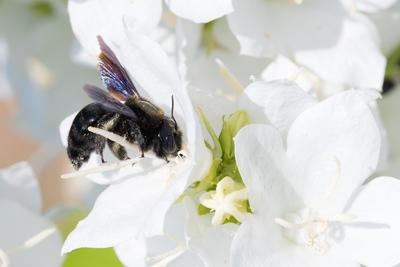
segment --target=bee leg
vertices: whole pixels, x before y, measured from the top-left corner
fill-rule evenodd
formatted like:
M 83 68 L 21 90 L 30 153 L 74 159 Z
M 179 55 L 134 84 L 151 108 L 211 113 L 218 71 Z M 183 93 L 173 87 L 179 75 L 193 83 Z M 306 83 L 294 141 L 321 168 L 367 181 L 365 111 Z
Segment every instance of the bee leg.
M 113 153 L 118 159 L 122 161 L 124 160 L 128 160 L 129 158 L 129 157 L 125 148 L 121 145 L 117 143 L 110 140 L 107 141 L 109 147 Z
M 166 156 L 165 158 L 164 158 L 167 164 L 170 162 Z
M 101 161 L 103 164 L 106 163 L 105 158 L 104 160 L 103 150 L 100 150 Z

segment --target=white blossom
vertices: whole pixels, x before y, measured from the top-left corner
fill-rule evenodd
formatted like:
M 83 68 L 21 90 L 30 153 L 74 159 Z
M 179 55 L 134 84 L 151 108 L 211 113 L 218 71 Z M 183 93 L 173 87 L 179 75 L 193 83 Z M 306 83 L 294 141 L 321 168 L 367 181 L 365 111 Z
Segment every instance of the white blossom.
M 96 36 L 100 35 L 107 39 L 124 40 L 124 27 L 133 32 L 145 34 L 152 38 L 165 44 L 170 47 L 174 39 L 171 40 L 168 36 L 173 36 L 173 30 L 176 18 L 168 10 L 163 10 L 163 0 L 135 0 L 137 1 L 123 0 L 110 1 L 104 0 L 68 0 L 68 7 L 72 28 L 75 34 L 87 52 L 92 55 L 96 55 L 99 51 L 97 45 Z M 180 17 L 191 20 L 197 23 L 203 23 L 208 22 L 223 16 L 233 11 L 231 0 L 166 0 L 165 4 L 169 9 L 173 13 Z
M 301 1 L 297 4 L 293 1 L 272 1 L 258 0 L 242 1 L 233 1 L 235 12 L 228 15 L 229 26 L 241 45 L 241 53 L 257 57 L 267 57 L 274 58 L 281 55 L 294 59 L 296 63 L 303 65 L 326 81 L 356 87 L 380 89 L 382 85 L 385 66 L 385 59 L 379 48 L 379 39 L 374 26 L 365 15 L 359 14 L 350 15 L 340 1 L 318 0 Z
M 247 192 L 246 188 L 240 188 L 240 186 L 236 185 L 232 178 L 227 176 L 220 181 L 218 183 L 215 191 L 210 191 L 205 193 L 201 196 L 200 203 L 204 206 L 210 209 L 215 212 L 212 219 L 212 225 L 219 225 L 223 224 L 225 220 L 232 216 L 233 217 L 240 222 L 244 221 L 247 211 L 247 206 L 242 203 L 247 200 Z
M 243 128 L 238 134 L 235 141 L 237 163 L 245 185 L 248 190 L 250 205 L 253 212 L 240 227 L 234 239 L 232 247 L 232 266 L 359 266 L 393 266 L 400 262 L 399 252 L 396 245 L 399 241 L 400 218 L 396 210 L 400 188 L 400 184 L 396 179 L 388 177 L 377 178 L 363 186 L 364 182 L 375 169 L 378 163 L 380 146 L 380 133 L 374 117 L 361 94 L 349 91 L 330 98 L 317 104 L 300 114 L 290 127 L 286 138 L 282 139 L 281 135 L 275 128 L 265 125 L 253 125 Z

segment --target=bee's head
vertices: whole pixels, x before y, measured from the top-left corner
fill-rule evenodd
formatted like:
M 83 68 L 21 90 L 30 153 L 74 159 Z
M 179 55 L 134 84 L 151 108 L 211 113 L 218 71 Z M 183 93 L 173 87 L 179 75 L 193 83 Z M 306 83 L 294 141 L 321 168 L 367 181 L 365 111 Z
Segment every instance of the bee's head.
M 166 155 L 170 155 L 177 156 L 178 151 L 180 151 L 182 147 L 182 133 L 180 130 L 174 117 L 174 99 L 171 95 L 171 117 L 165 116 L 162 122 L 159 136 L 161 143 L 161 148 L 162 152 Z
M 68 156 L 74 169 L 79 170 L 83 163 L 88 161 L 89 159 L 90 154 L 89 154 L 85 151 L 81 149 L 74 148 L 69 146 L 67 149 Z
M 163 152 L 167 155 L 172 155 L 176 156 L 178 151 L 181 150 L 182 144 L 182 134 L 177 125 L 176 121 L 173 119 L 168 117 L 164 117 L 160 130 L 160 135 L 159 135 L 161 143 L 161 148 Z

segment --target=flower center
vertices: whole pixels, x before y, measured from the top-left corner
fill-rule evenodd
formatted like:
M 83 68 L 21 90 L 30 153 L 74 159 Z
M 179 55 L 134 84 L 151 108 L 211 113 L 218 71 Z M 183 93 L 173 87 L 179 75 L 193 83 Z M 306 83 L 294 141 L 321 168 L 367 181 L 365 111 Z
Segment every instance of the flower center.
M 310 248 L 318 254 L 325 254 L 335 242 L 333 237 L 332 224 L 335 223 L 348 223 L 355 219 L 355 216 L 350 214 L 338 214 L 331 216 L 321 216 L 318 211 L 309 208 L 305 208 L 296 212 L 287 214 L 282 218 L 275 218 L 275 222 L 283 228 L 283 235 L 288 239 L 297 245 Z
M 247 197 L 248 199 L 247 189 L 240 185 L 234 182 L 232 178 L 227 176 L 218 182 L 217 186 L 215 191 L 210 191 L 203 194 L 200 198 L 200 203 L 204 206 L 208 208 L 213 212 L 215 212 L 212 221 L 212 225 L 217 225 L 224 224 L 227 219 L 234 217 L 237 221 L 241 223 L 245 218 L 247 211 Z

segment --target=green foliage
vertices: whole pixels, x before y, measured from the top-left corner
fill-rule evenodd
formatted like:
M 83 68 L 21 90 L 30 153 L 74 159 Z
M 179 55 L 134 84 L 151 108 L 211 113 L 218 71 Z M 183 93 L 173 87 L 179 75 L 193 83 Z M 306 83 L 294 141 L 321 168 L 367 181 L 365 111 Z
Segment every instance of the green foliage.
M 216 24 L 217 20 L 214 20 L 207 23 L 203 24 L 202 31 L 202 44 L 205 48 L 208 54 L 211 54 L 214 48 L 217 46 L 213 32 L 215 24 Z
M 68 254 L 64 263 L 62 267 L 121 267 L 123 266 L 118 260 L 113 249 L 112 248 L 100 249 L 87 248 L 83 248 L 74 251 Z
M 192 190 L 184 195 L 195 195 L 202 192 L 206 192 L 211 190 L 215 190 L 216 186 L 224 177 L 229 176 L 237 183 L 243 185 L 243 182 L 237 167 L 235 157 L 234 138 L 240 129 L 250 123 L 249 115 L 244 111 L 238 111 L 230 115 L 223 117 L 222 124 L 222 128 L 218 137 L 202 110 L 199 108 L 199 113 L 207 130 L 210 135 L 213 145 L 206 141 L 205 141 L 208 148 L 212 152 L 213 158 L 211 166 L 207 175 L 200 181 L 190 187 Z M 211 210 L 199 204 L 198 213 L 201 215 L 210 214 Z M 238 223 L 235 218 L 231 217 L 226 220 L 226 223 Z M 250 210 L 248 202 L 246 202 L 242 205 L 246 205 L 246 209 Z
M 55 11 L 53 6 L 52 5 L 52 4 L 47 1 L 35 1 L 30 4 L 30 9 L 35 13 L 40 16 L 44 16 L 42 17 L 48 16 L 46 17 L 51 16 L 53 15 Z
M 400 77 L 400 46 L 397 48 L 389 55 L 386 68 L 385 77 L 386 79 L 390 79 L 391 80 L 396 78 L 396 76 L 398 80 Z

